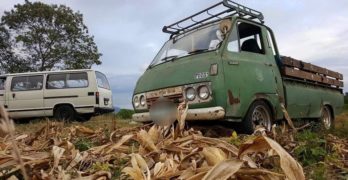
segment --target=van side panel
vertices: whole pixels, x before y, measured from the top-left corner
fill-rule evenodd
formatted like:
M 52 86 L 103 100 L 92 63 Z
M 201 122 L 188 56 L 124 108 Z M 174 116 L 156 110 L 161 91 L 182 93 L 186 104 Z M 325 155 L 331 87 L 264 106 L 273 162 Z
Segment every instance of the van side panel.
M 6 89 L 7 89 L 6 97 L 7 99 L 8 111 L 11 117 L 14 118 L 43 117 L 45 108 L 43 104 L 43 89 L 42 85 L 44 80 L 44 75 L 37 74 L 39 75 L 32 75 L 18 76 L 8 77 L 7 81 L 8 81 Z M 37 82 L 42 87 L 29 87 L 34 89 L 33 90 L 29 89 L 24 90 L 18 85 L 24 85 L 25 77 L 35 77 L 39 78 Z
M 53 116 L 54 112 L 54 108 L 58 105 L 66 104 L 71 105 L 74 107 L 77 113 L 94 113 L 95 101 L 95 92 L 97 91 L 96 84 L 94 80 L 94 71 L 88 71 L 86 72 L 77 72 L 80 73 L 87 73 L 88 81 L 88 85 L 85 87 L 80 87 L 64 88 L 56 89 L 49 87 L 50 82 L 55 81 L 50 79 L 50 75 L 52 78 L 54 74 L 48 74 L 46 80 L 46 89 L 44 92 L 44 106 L 50 109 L 45 111 L 45 116 Z M 58 74 L 75 74 L 73 73 L 55 73 Z

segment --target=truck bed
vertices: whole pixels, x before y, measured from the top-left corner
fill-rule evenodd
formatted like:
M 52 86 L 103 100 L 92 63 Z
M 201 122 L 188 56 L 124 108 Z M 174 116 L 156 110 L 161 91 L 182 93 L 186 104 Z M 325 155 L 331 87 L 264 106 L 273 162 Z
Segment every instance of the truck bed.
M 291 58 L 292 57 L 282 57 L 281 60 L 281 66 L 282 76 L 287 78 L 306 81 L 323 86 L 325 86 L 339 89 L 343 87 L 343 75 L 337 72 L 321 67 L 315 65 Z
M 342 111 L 343 103 L 343 96 L 342 92 L 343 82 L 343 75 L 337 72 L 321 67 L 288 57 L 282 57 L 281 62 L 281 71 L 283 79 L 284 91 L 286 100 L 287 110 L 292 118 L 319 118 L 321 114 L 322 105 L 330 105 L 334 114 L 338 114 Z

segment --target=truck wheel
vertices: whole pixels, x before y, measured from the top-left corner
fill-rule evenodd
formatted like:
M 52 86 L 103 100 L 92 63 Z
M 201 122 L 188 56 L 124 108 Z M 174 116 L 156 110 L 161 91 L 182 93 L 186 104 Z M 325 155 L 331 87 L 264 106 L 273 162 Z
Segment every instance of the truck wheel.
M 333 116 L 329 107 L 328 106 L 324 106 L 322 110 L 322 114 L 320 120 L 320 122 L 325 129 L 328 130 L 334 127 L 334 125 Z
M 57 107 L 54 112 L 54 118 L 58 120 L 69 122 L 75 119 L 76 115 L 76 112 L 75 111 L 71 106 L 67 105 L 64 105 Z
M 272 118 L 271 111 L 269 107 L 265 102 L 261 101 L 255 101 L 250 107 L 245 118 L 242 123 L 244 132 L 249 134 L 253 133 L 257 125 L 258 126 L 264 126 L 268 132 L 269 130 L 270 132 L 272 125 Z

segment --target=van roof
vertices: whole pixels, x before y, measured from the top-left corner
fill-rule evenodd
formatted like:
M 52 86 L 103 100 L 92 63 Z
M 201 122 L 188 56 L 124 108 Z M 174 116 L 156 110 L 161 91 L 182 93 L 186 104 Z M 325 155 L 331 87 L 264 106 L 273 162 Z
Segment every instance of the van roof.
M 80 72 L 93 71 L 95 70 L 89 69 L 77 69 L 73 70 L 63 70 L 51 71 L 47 71 L 33 72 L 17 73 L 8 74 L 4 74 L 0 75 L 0 77 L 12 76 L 19 75 L 26 75 L 41 74 L 57 73 L 68 72 Z

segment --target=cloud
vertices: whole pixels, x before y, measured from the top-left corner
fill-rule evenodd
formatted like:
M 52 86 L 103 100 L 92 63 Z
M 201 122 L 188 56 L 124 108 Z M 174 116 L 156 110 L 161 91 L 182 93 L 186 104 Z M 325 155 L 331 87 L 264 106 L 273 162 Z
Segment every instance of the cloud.
M 103 65 L 92 67 L 105 73 L 109 79 L 112 87 L 116 106 L 131 108 L 131 97 L 137 78 L 141 75 L 163 44 L 170 36 L 161 32 L 163 26 L 188 16 L 219 1 L 185 0 L 174 0 L 170 1 L 156 0 L 149 1 L 141 0 L 136 1 L 106 0 L 101 1 L 89 0 L 45 0 L 46 3 L 64 4 L 83 14 L 85 23 L 94 37 L 102 56 Z M 240 3 L 263 12 L 265 19 L 265 24 L 274 30 L 277 42 L 281 54 L 303 60 L 344 73 L 344 78 L 348 79 L 348 65 L 347 61 L 348 53 L 348 1 L 340 0 L 333 1 L 321 0 L 289 0 L 285 1 L 273 0 L 236 0 Z M 25 0 L 0 0 L 1 5 L 0 10 L 9 10 L 17 3 L 23 3 Z M 348 91 L 347 86 L 344 90 Z M 344 83 L 348 85 L 348 81 Z

